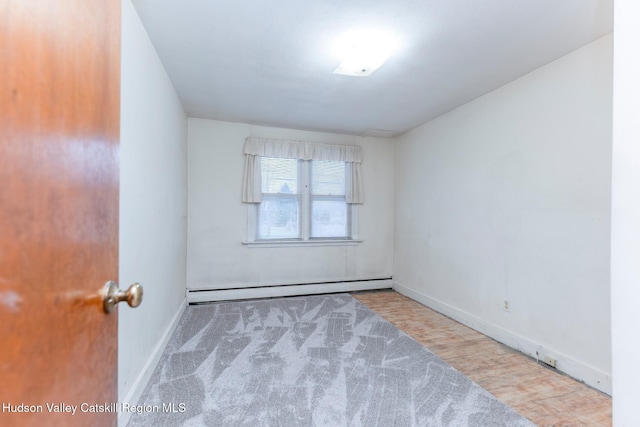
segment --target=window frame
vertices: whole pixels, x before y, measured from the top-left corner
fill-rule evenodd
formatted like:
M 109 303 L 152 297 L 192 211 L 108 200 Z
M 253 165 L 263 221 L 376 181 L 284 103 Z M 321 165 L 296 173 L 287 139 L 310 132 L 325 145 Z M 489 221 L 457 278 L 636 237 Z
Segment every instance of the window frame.
M 288 197 L 299 197 L 299 238 L 263 239 L 258 237 L 258 219 L 260 203 L 247 204 L 247 240 L 241 243 L 250 247 L 275 247 L 298 246 L 343 246 L 356 245 L 362 242 L 359 238 L 358 216 L 359 206 L 355 204 L 346 203 L 346 196 L 319 195 L 311 196 L 311 160 L 298 160 L 298 186 L 300 194 L 286 195 Z M 336 237 L 310 237 L 311 229 L 312 200 L 320 200 L 325 199 L 330 200 L 341 199 L 345 201 L 350 219 L 347 224 L 349 237 L 342 238 Z M 270 193 L 261 193 L 269 197 L 274 196 L 281 197 L 280 192 L 274 195 Z M 349 169 L 345 166 L 345 173 L 350 173 Z

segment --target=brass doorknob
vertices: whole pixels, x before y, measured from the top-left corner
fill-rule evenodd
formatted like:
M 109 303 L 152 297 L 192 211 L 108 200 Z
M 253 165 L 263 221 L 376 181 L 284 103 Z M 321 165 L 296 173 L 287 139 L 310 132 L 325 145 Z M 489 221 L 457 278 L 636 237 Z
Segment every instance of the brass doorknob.
M 134 283 L 125 291 L 120 290 L 116 282 L 112 281 L 108 281 L 103 288 L 102 300 L 103 298 L 103 308 L 106 313 L 110 313 L 119 302 L 126 301 L 130 307 L 135 308 L 141 304 L 143 295 L 143 287 L 138 283 Z

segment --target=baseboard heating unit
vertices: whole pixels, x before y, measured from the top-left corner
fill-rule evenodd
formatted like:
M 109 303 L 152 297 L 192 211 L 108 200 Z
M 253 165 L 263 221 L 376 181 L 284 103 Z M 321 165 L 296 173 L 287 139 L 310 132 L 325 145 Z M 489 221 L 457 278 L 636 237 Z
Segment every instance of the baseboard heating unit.
M 321 282 L 286 284 L 263 285 L 259 286 L 218 288 L 214 289 L 187 289 L 187 300 L 189 304 L 194 304 L 218 301 L 274 297 L 304 295 L 357 291 L 363 290 L 386 289 L 393 287 L 393 281 L 391 277 L 380 278 L 326 282 Z

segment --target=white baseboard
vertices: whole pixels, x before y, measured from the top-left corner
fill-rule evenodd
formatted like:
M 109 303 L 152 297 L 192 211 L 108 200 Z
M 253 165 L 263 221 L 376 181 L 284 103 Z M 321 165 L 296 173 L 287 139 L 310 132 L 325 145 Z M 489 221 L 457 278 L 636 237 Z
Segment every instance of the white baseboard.
M 396 282 L 393 287 L 398 292 L 412 299 L 473 329 L 533 358 L 537 358 L 537 354 L 549 356 L 557 360 L 556 369 L 588 385 L 609 395 L 612 393 L 612 387 L 611 374 L 585 364 L 551 348 L 544 347 L 540 344 L 514 332 L 488 322 L 478 317 Z
M 164 334 L 154 348 L 150 356 L 139 374 L 133 383 L 128 393 L 121 401 L 133 405 L 137 405 L 140 398 L 152 375 L 156 367 L 186 308 L 187 304 L 187 299 L 185 298 L 170 323 Z M 126 426 L 132 416 L 132 412 L 126 411 L 120 411 L 118 415 L 117 425 L 122 427 Z
M 189 303 L 196 303 L 217 301 L 275 297 L 318 294 L 378 289 L 393 288 L 393 281 L 390 279 L 376 279 L 374 280 L 348 281 L 343 282 L 323 283 L 256 287 L 229 289 L 217 289 L 199 290 L 189 289 L 187 298 Z

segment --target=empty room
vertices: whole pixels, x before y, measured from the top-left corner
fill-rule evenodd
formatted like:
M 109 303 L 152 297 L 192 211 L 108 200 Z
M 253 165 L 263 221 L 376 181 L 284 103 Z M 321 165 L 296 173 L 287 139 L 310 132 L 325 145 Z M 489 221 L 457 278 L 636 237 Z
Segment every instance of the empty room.
M 11 0 L 2 5 L 2 137 L 0 141 L 0 379 L 0 425 L 239 426 L 521 426 L 637 426 L 640 347 L 638 343 L 640 257 L 640 124 L 639 6 L 632 0 L 536 0 L 351 2 L 295 0 L 273 2 L 201 0 L 72 0 L 64 7 Z

